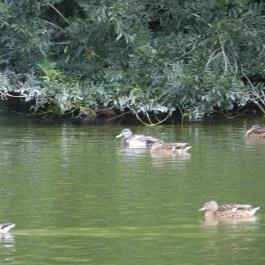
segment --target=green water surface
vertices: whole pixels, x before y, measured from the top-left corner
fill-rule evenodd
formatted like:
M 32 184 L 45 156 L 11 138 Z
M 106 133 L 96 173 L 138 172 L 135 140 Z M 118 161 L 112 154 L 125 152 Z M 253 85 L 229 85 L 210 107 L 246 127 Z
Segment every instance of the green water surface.
M 85 264 L 102 265 L 173 265 L 238 264 L 242 265 L 257 264 L 265 264 L 265 143 L 247 143 L 244 137 L 245 129 L 257 122 L 262 124 L 262 120 L 249 120 L 241 119 L 232 121 L 150 127 L 138 126 L 130 126 L 134 132 L 155 135 L 168 142 L 180 141 L 191 143 L 191 156 L 171 157 L 164 158 L 151 156 L 148 150 L 122 150 L 115 136 L 125 127 L 120 125 L 96 126 L 49 123 L 27 119 L 20 116 L 0 116 L 0 222 L 13 222 L 17 225 L 12 232 L 13 238 L 0 240 L 0 264 L 33 265 Z M 213 199 L 220 203 L 247 203 L 262 207 L 257 214 L 258 218 L 256 222 L 207 224 L 203 222 L 202 214 L 198 210 L 204 202 Z

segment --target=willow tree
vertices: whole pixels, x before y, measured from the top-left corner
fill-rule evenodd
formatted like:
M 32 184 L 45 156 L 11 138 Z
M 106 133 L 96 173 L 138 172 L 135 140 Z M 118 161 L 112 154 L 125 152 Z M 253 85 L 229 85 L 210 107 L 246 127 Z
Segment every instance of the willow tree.
M 265 100 L 263 91 L 265 23 L 264 17 L 265 5 L 259 1 L 248 1 L 244 0 L 230 1 L 188 0 L 189 1 L 161 0 L 153 2 L 145 0 L 89 0 L 45 0 L 39 1 L 27 0 L 9 1 L 0 2 L 0 59 L 1 67 L 0 84 L 2 98 L 18 96 L 30 102 L 35 111 L 48 111 L 60 114 L 75 110 L 109 108 L 113 108 L 122 112 L 131 112 L 139 118 L 144 115 L 148 117 L 163 113 L 169 116 L 174 112 L 187 113 L 196 118 L 206 113 L 220 112 L 228 114 L 252 101 L 263 110 Z

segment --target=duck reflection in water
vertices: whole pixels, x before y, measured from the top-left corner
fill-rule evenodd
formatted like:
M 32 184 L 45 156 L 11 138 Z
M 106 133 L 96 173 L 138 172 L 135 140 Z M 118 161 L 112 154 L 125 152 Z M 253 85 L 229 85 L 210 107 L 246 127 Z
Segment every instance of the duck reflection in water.
M 3 259 L 4 263 L 12 263 L 12 265 L 15 261 L 15 242 L 14 237 L 10 234 L 10 230 L 15 227 L 15 224 L 11 223 L 2 223 L 4 224 L 0 224 L 0 241 L 1 255 L 1 259 Z
M 220 221 L 226 223 L 230 223 L 232 224 L 244 222 L 254 222 L 257 220 L 255 214 L 260 208 L 260 207 L 253 208 L 251 205 L 247 204 L 226 204 L 218 206 L 217 202 L 215 201 L 210 201 L 205 203 L 203 207 L 198 210 L 200 211 L 204 211 L 204 215 L 205 223 L 208 224 L 218 224 L 219 222 Z

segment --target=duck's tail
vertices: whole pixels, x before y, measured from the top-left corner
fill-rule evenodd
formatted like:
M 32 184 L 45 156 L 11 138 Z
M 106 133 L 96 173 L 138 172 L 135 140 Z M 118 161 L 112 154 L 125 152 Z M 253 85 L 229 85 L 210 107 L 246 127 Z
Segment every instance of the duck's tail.
M 187 148 L 186 146 L 184 150 L 187 151 L 193 147 L 191 146 L 187 146 Z
M 253 215 L 254 216 L 256 212 L 261 208 L 259 207 L 255 207 L 257 208 L 253 208 L 251 211 L 251 212 Z
M 181 146 L 175 145 L 173 148 L 173 153 L 176 154 L 180 155 L 182 154 L 186 154 L 189 149 L 191 149 L 191 146 L 184 146 L 187 145 L 188 144 L 185 144 L 185 145 Z
M 10 233 L 9 232 L 10 230 L 15 227 L 15 224 L 11 223 L 4 223 L 6 224 L 2 224 L 0 227 L 0 230 L 2 234 Z

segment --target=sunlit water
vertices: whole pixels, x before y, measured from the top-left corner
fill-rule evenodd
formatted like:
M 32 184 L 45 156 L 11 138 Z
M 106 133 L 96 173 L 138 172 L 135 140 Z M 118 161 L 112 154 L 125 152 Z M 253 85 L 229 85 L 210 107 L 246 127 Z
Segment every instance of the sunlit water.
M 124 127 L 118 125 L 98 126 L 47 123 L 28 119 L 18 116 L 7 117 L 3 115 L 0 119 L 0 176 L 1 180 L 0 191 L 0 222 L 16 222 L 16 227 L 12 232 L 13 238 L 0 240 L 0 264 L 47 265 L 68 264 L 119 265 L 194 264 L 198 265 L 213 264 L 265 264 L 265 214 L 265 176 L 264 171 L 265 143 L 246 143 L 244 136 L 245 129 L 255 123 L 263 121 L 241 119 L 227 122 L 148 127 L 140 126 L 130 126 L 134 132 L 155 135 L 168 142 L 189 142 L 192 146 L 191 155 L 175 157 L 152 157 L 148 150 L 123 150 L 115 137 Z M 256 222 L 207 224 L 198 210 L 205 201 L 214 199 L 220 203 L 234 202 L 251 204 L 262 207 L 257 214 L 258 218 Z

